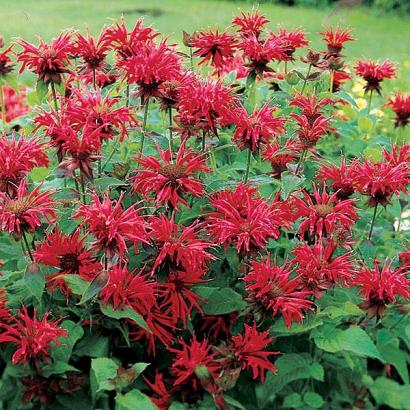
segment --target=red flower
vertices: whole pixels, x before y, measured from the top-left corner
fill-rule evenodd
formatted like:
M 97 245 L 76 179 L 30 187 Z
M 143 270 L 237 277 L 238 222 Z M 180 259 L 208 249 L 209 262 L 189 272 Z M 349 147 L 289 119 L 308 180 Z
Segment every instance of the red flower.
M 163 375 L 157 371 L 154 379 L 151 383 L 148 379 L 144 377 L 145 383 L 151 388 L 155 395 L 160 397 L 150 397 L 150 398 L 160 410 L 169 410 L 169 403 L 172 397 L 172 396 L 165 384 Z
M 304 198 L 294 197 L 294 205 L 296 209 L 296 218 L 303 218 L 299 228 L 302 238 L 306 231 L 310 234 L 320 238 L 324 236 L 332 234 L 337 228 L 342 227 L 350 232 L 355 221 L 358 217 L 354 204 L 355 200 L 349 199 L 338 201 L 336 192 L 330 195 L 326 192 L 325 185 L 321 194 L 315 186 L 313 188 L 314 192 L 311 196 L 307 192 L 303 192 Z
M 240 16 L 235 17 L 232 21 L 232 25 L 238 27 L 238 32 L 246 36 L 250 34 L 254 34 L 257 38 L 260 35 L 264 27 L 270 21 L 263 15 L 261 15 L 258 9 L 254 9 L 251 11 L 246 13 L 242 12 Z
M 384 160 L 380 162 L 374 162 L 365 160 L 362 162 L 356 161 L 353 165 L 354 169 L 353 174 L 353 183 L 357 191 L 369 197 L 368 204 L 373 207 L 379 204 L 387 207 L 393 194 L 397 195 L 401 192 L 407 193 L 407 186 L 410 182 L 410 171 L 407 163 L 403 163 L 394 165 Z
M 58 337 L 67 337 L 68 333 L 63 329 L 57 327 L 60 321 L 50 322 L 48 320 L 49 313 L 45 314 L 40 322 L 38 321 L 36 309 L 34 309 L 33 318 L 29 317 L 26 307 L 24 305 L 21 311 L 18 312 L 18 317 L 15 317 L 11 324 L 0 324 L 4 331 L 0 335 L 0 343 L 13 343 L 17 348 L 12 357 L 13 364 L 23 363 L 24 364 L 32 360 L 45 361 L 49 360 L 49 350 L 56 345 L 62 345 Z
M 187 271 L 201 271 L 206 268 L 206 263 L 215 258 L 206 250 L 211 248 L 211 244 L 206 240 L 198 237 L 199 229 L 198 223 L 194 222 L 189 226 L 183 226 L 175 223 L 173 216 L 169 219 L 163 214 L 158 217 L 151 217 L 150 222 L 151 231 L 150 236 L 156 243 L 160 250 L 153 267 L 153 271 L 159 266 L 166 261 L 175 269 L 183 269 Z
M 296 121 L 299 127 L 296 131 L 299 140 L 301 144 L 303 149 L 309 149 L 315 146 L 319 139 L 333 129 L 329 124 L 331 118 L 326 118 L 320 114 L 312 123 L 306 115 L 290 114 Z
M 35 260 L 42 263 L 47 266 L 58 268 L 57 272 L 51 275 L 47 276 L 47 280 L 52 283 L 51 290 L 58 286 L 63 293 L 70 295 L 70 290 L 66 284 L 65 280 L 58 276 L 69 274 L 78 275 L 85 280 L 90 281 L 102 270 L 102 266 L 84 247 L 84 238 L 80 238 L 80 231 L 76 231 L 71 235 L 62 234 L 57 227 L 53 232 L 49 233 L 46 238 L 41 244 L 37 246 L 33 255 Z
M 146 315 L 152 308 L 156 302 L 154 291 L 155 282 L 148 280 L 148 275 L 141 272 L 135 275 L 135 270 L 128 272 L 127 266 L 114 265 L 108 272 L 108 282 L 100 292 L 100 296 L 104 305 L 111 303 L 114 310 L 128 306 L 135 310 L 141 315 Z
M 9 47 L 0 52 L 0 77 L 3 77 L 13 71 L 14 65 L 11 58 L 10 59 L 10 55 L 12 52 L 12 47 L 14 46 L 9 46 Z
M 237 361 L 243 369 L 251 368 L 255 380 L 259 378 L 263 384 L 265 377 L 265 370 L 275 372 L 277 368 L 269 361 L 268 356 L 280 354 L 280 352 L 263 351 L 274 340 L 269 335 L 269 331 L 259 332 L 258 331 L 255 323 L 252 327 L 244 323 L 245 335 L 239 334 L 232 337 L 232 341 L 234 354 Z
M 313 302 L 307 298 L 312 292 L 305 290 L 298 290 L 301 284 L 297 278 L 289 279 L 292 271 L 286 264 L 278 266 L 275 260 L 272 266 L 269 255 L 265 261 L 250 261 L 251 269 L 245 276 L 244 279 L 247 291 L 251 300 L 258 305 L 275 316 L 279 313 L 283 316 L 286 325 L 289 329 L 293 321 L 301 324 L 303 317 L 303 311 L 308 309 L 312 310 L 314 306 Z
M 211 65 L 218 69 L 222 68 L 227 60 L 233 57 L 234 51 L 235 53 L 236 41 L 232 35 L 225 33 L 220 33 L 217 27 L 214 33 L 210 28 L 209 31 L 202 31 L 196 34 L 191 42 L 191 47 L 197 48 L 193 55 L 201 57 L 202 59 L 199 64 L 203 64 L 209 61 Z
M 351 30 L 347 28 L 343 29 L 338 26 L 335 29 L 331 28 L 327 28 L 325 31 L 318 33 L 322 35 L 324 40 L 327 44 L 328 49 L 329 53 L 335 54 L 339 54 L 342 49 L 343 49 L 346 42 L 352 41 L 356 40 L 351 36 Z
M 206 215 L 206 220 L 208 228 L 215 242 L 223 245 L 234 244 L 241 255 L 254 252 L 264 247 L 270 238 L 277 238 L 279 235 L 279 227 L 285 223 L 283 219 L 281 211 L 272 206 L 265 199 L 258 197 L 256 188 L 252 188 L 248 185 L 239 184 L 234 191 L 230 190 L 226 190 L 216 193 L 211 199 L 211 204 L 216 210 Z
M 6 293 L 4 289 L 0 289 L 0 323 L 7 323 L 9 322 L 11 318 L 11 314 L 9 309 L 6 305 L 8 301 Z
M 345 160 L 343 156 L 341 156 L 340 163 L 339 167 L 333 165 L 322 165 L 316 176 L 321 182 L 325 183 L 330 180 L 331 181 L 330 186 L 336 194 L 338 199 L 343 200 L 349 198 L 353 194 L 355 189 L 353 184 L 354 174 L 354 169 L 352 165 L 346 164 Z
M 397 93 L 390 98 L 386 104 L 388 107 L 389 105 L 396 114 L 395 125 L 397 127 L 404 127 L 410 123 L 410 95 Z
M 27 231 L 34 230 L 43 223 L 41 218 L 44 218 L 49 224 L 53 223 L 56 218 L 55 211 L 55 203 L 51 198 L 52 192 L 40 192 L 41 185 L 37 186 L 32 192 L 28 191 L 26 182 L 22 180 L 18 187 L 14 197 L 10 198 L 0 191 L 0 230 L 12 233 L 17 237 L 21 235 L 23 231 Z
M 255 108 L 252 114 L 248 114 L 246 109 L 241 105 L 234 107 L 229 114 L 231 118 L 230 120 L 236 127 L 232 139 L 242 151 L 247 148 L 253 151 L 258 150 L 261 143 L 267 143 L 272 139 L 284 131 L 284 126 L 285 118 L 281 117 L 272 117 L 277 107 L 271 107 L 267 104 L 265 104 L 259 109 Z
M 174 80 L 180 76 L 181 68 L 181 59 L 173 48 L 163 41 L 157 45 L 153 43 L 149 44 L 142 43 L 138 50 L 138 53 L 121 62 L 119 66 L 120 70 L 124 71 L 128 83 L 135 83 L 139 86 L 139 90 L 135 96 L 141 96 L 144 100 L 151 97 L 161 97 L 159 90 L 160 85 L 165 82 Z
M 26 93 L 26 89 L 22 88 L 18 91 L 6 84 L 2 85 L 4 97 L 4 101 L 6 117 L 6 121 L 10 122 L 17 118 L 24 116 L 29 113 L 31 109 L 27 103 Z
M 159 297 L 160 299 L 159 304 L 160 310 L 164 312 L 165 315 L 172 317 L 172 320 L 175 325 L 181 320 L 185 329 L 187 324 L 187 318 L 190 318 L 191 313 L 194 308 L 203 313 L 202 309 L 198 302 L 200 301 L 204 302 L 205 300 L 189 289 L 194 285 L 205 281 L 202 277 L 204 273 L 200 270 L 196 270 L 192 269 L 187 271 L 175 270 L 168 274 L 165 282 L 158 283 Z
M 345 253 L 339 256 L 333 257 L 337 247 L 332 241 L 324 242 L 323 240 L 318 242 L 312 247 L 305 243 L 296 247 L 292 252 L 296 256 L 291 262 L 297 264 L 297 273 L 303 289 L 311 290 L 316 297 L 321 297 L 323 291 L 327 290 L 332 284 L 338 284 L 340 280 L 342 285 L 346 286 L 351 282 L 354 273 L 353 264 L 351 257 L 351 253 Z
M 400 269 L 405 272 L 410 273 L 410 244 L 408 244 L 405 251 L 400 253 L 399 252 Z
M 318 99 L 317 95 L 315 92 L 311 95 L 304 95 L 297 93 L 292 99 L 289 104 L 289 106 L 298 107 L 301 109 L 303 115 L 306 116 L 310 123 L 314 123 L 315 120 L 321 116 L 322 112 L 322 108 L 328 105 L 332 105 L 335 103 L 333 99 L 329 98 Z
M 18 186 L 22 179 L 36 167 L 48 166 L 48 158 L 44 151 L 44 144 L 40 142 L 38 138 L 26 139 L 22 137 L 16 138 L 15 134 L 10 137 L 4 135 L 0 137 L 0 191 L 7 193 L 12 198 L 15 194 Z
M 283 147 L 277 142 L 271 143 L 265 146 L 263 151 L 261 154 L 264 159 L 271 163 L 272 168 L 274 177 L 280 179 L 281 173 L 287 170 L 287 165 L 296 159 L 300 150 L 299 146 L 295 143 L 287 140 Z
M 280 40 L 282 44 L 282 48 L 285 50 L 284 54 L 280 60 L 281 61 L 290 61 L 294 60 L 293 55 L 297 48 L 300 48 L 308 45 L 309 41 L 305 37 L 306 33 L 299 29 L 294 30 L 289 32 L 284 28 L 280 28 L 279 34 L 277 36 Z
M 17 40 L 17 44 L 23 47 L 23 50 L 17 54 L 18 61 L 23 62 L 19 72 L 22 73 L 26 67 L 31 71 L 38 75 L 38 78 L 46 83 L 52 83 L 61 84 L 62 74 L 70 72 L 68 68 L 69 63 L 69 59 L 74 50 L 73 46 L 70 42 L 70 33 L 66 32 L 54 39 L 48 44 L 41 40 L 38 47 L 22 39 Z
M 171 371 L 177 377 L 173 385 L 179 385 L 188 381 L 193 385 L 195 390 L 198 386 L 198 379 L 205 379 L 210 376 L 215 379 L 218 374 L 219 366 L 215 361 L 215 354 L 211 352 L 211 347 L 206 340 L 199 342 L 194 335 L 188 345 L 184 340 L 180 339 L 182 350 L 170 349 L 170 351 L 176 354 L 176 358 L 173 360 Z
M 393 166 L 397 166 L 402 164 L 406 167 L 409 167 L 410 161 L 410 144 L 400 146 L 392 144 L 390 152 L 384 146 L 383 150 L 382 155 L 383 160 Z
M 334 93 L 339 91 L 342 87 L 343 83 L 352 78 L 349 74 L 343 71 L 335 70 L 333 72 L 333 87 L 332 92 Z
M 138 204 L 133 205 L 124 211 L 121 205 L 123 194 L 116 200 L 111 201 L 107 193 L 104 196 L 102 203 L 98 196 L 94 193 L 93 200 L 89 205 L 81 204 L 80 208 L 72 218 L 84 218 L 80 226 L 88 225 L 88 231 L 93 234 L 96 239 L 95 249 L 106 252 L 107 257 L 110 258 L 116 254 L 123 258 L 127 249 L 127 245 L 126 241 L 131 241 L 136 249 L 138 244 L 147 242 L 147 233 L 144 218 L 139 215 L 140 210 L 135 208 Z
M 163 205 L 167 208 L 179 209 L 179 203 L 188 206 L 184 196 L 188 194 L 198 197 L 202 196 L 205 192 L 201 181 L 194 177 L 197 172 L 209 172 L 206 164 L 205 157 L 195 153 L 181 145 L 176 155 L 175 161 L 171 161 L 171 153 L 170 149 L 163 151 L 158 147 L 159 156 L 162 161 L 153 156 L 142 156 L 135 159 L 143 168 L 136 170 L 137 174 L 133 179 L 132 190 L 140 193 L 147 197 L 154 193 L 156 207 L 157 206 Z
M 365 81 L 367 82 L 365 86 L 365 92 L 376 90 L 380 95 L 381 87 L 381 82 L 385 79 L 390 79 L 395 77 L 396 72 L 396 68 L 391 62 L 387 60 L 380 64 L 373 61 L 367 60 L 360 60 L 356 62 L 355 70 L 356 74 L 364 78 Z
M 363 264 L 362 268 L 358 273 L 353 284 L 359 287 L 359 295 L 364 295 L 364 300 L 360 305 L 361 308 L 367 311 L 370 317 L 375 317 L 380 318 L 384 313 L 388 304 L 396 302 L 398 295 L 409 301 L 410 297 L 410 280 L 406 278 L 405 274 L 398 269 L 394 269 L 391 263 L 387 259 L 380 270 L 379 261 L 375 260 L 373 269 L 370 268 Z

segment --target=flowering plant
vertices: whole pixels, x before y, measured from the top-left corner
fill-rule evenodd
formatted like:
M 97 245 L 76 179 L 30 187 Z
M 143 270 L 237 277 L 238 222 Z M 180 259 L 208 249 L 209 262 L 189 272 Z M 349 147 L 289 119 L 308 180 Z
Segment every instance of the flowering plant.
M 347 43 L 355 40 L 349 28 L 326 28 L 321 34 L 326 46 L 324 50 L 306 50 L 310 38 L 302 29 L 269 31 L 269 20 L 257 10 L 236 16 L 227 29 L 212 28 L 184 34 L 183 45 L 170 44 L 168 39 L 140 20 L 130 29 L 123 20 L 103 29 L 97 38 L 66 30 L 48 44 L 41 39 L 38 46 L 20 38 L 0 54 L 0 101 L 2 112 L 0 148 L 0 401 L 5 409 L 159 409 L 384 408 L 409 409 L 410 246 L 408 241 L 409 221 L 410 148 L 409 141 L 410 101 L 406 93 L 384 94 L 385 84 L 398 75 L 394 63 L 362 60 L 351 66 L 343 53 Z M 33 87 L 22 91 L 9 85 L 14 70 L 32 73 Z

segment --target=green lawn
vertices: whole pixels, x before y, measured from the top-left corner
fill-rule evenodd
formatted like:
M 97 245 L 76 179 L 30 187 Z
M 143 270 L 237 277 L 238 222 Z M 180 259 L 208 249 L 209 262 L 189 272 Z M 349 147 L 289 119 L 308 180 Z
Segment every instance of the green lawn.
M 152 23 L 162 32 L 171 36 L 172 41 L 180 41 L 182 30 L 190 31 L 212 25 L 227 26 L 234 15 L 241 9 L 250 9 L 250 2 L 242 1 L 186 0 L 44 0 L 0 0 L 1 8 L 1 34 L 7 39 L 19 36 L 34 40 L 36 34 L 48 40 L 64 28 L 74 28 L 83 30 L 88 26 L 93 33 L 98 32 L 101 26 L 110 22 L 110 19 L 118 19 L 123 13 L 127 22 L 131 24 L 144 13 L 148 23 Z M 274 30 L 281 25 L 290 28 L 301 27 L 311 33 L 312 46 L 323 46 L 315 34 L 325 26 L 338 24 L 351 26 L 358 41 L 347 45 L 346 54 L 349 59 L 364 57 L 380 59 L 389 58 L 400 64 L 400 75 L 403 79 L 395 83 L 395 87 L 410 88 L 410 80 L 406 80 L 410 75 L 410 20 L 392 16 L 376 16 L 365 10 L 343 11 L 337 15 L 329 18 L 329 12 L 312 9 L 288 8 L 267 4 L 259 7 L 271 20 L 270 28 Z

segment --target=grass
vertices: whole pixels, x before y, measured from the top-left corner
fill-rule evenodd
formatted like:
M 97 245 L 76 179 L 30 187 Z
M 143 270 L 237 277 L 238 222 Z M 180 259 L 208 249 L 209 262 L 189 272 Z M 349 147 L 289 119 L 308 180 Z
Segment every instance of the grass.
M 218 25 L 222 28 L 228 26 L 233 16 L 241 9 L 246 10 L 250 8 L 252 3 L 248 1 L 190 0 L 149 0 L 72 0 L 20 0 L 12 2 L 8 0 L 0 0 L 5 3 L 1 9 L 2 24 L 1 33 L 6 39 L 20 36 L 33 41 L 37 34 L 48 40 L 65 28 L 73 28 L 83 30 L 88 27 L 92 33 L 98 33 L 103 24 L 110 23 L 110 19 L 119 19 L 123 13 L 127 23 L 132 24 L 136 19 L 145 14 L 146 22 L 151 23 L 163 33 L 169 35 L 173 41 L 180 41 L 182 30 L 191 31 L 195 29 Z M 365 10 L 345 10 L 329 18 L 329 11 L 323 10 L 282 7 L 270 4 L 264 4 L 259 7 L 271 20 L 270 28 L 274 30 L 281 25 L 290 28 L 301 27 L 311 33 L 312 47 L 324 47 L 318 36 L 313 35 L 325 26 L 338 24 L 351 27 L 358 41 L 349 44 L 345 53 L 351 59 L 366 57 L 377 59 L 389 58 L 400 65 L 399 76 L 403 79 L 396 82 L 395 87 L 410 88 L 410 69 L 410 49 L 408 40 L 410 36 L 410 20 L 392 16 L 375 16 Z

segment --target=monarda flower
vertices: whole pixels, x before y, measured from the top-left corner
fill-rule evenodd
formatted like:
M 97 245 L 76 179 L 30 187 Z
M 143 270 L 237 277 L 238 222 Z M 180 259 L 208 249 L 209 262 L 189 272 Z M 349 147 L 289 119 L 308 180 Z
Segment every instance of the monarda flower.
M 171 392 L 170 392 L 165 383 L 163 375 L 156 370 L 155 376 L 153 381 L 151 382 L 146 378 L 144 376 L 144 381 L 153 392 L 156 395 L 153 397 L 149 395 L 150 398 L 160 410 L 168 410 L 170 401 L 172 398 Z
M 14 88 L 4 83 L 2 86 L 3 90 L 6 119 L 7 123 L 12 121 L 17 118 L 24 116 L 30 112 L 31 110 L 30 106 L 27 103 L 26 88 L 23 87 L 16 91 Z
M 289 329 L 293 322 L 301 323 L 304 316 L 303 314 L 304 310 L 312 310 L 314 306 L 313 302 L 307 298 L 313 293 L 306 290 L 300 290 L 300 281 L 296 278 L 290 279 L 292 271 L 286 263 L 279 267 L 275 261 L 271 264 L 269 255 L 265 261 L 250 261 L 251 270 L 244 276 L 245 285 L 250 301 L 256 304 L 256 308 L 262 308 L 263 313 L 269 313 L 273 316 L 280 314 L 283 316 L 286 325 Z
M 14 65 L 10 56 L 12 52 L 12 47 L 14 46 L 9 46 L 9 47 L 1 51 L 0 52 L 0 78 L 3 78 L 8 74 L 13 71 Z
M 191 46 L 198 49 L 192 54 L 203 59 L 199 63 L 200 65 L 209 62 L 209 64 L 217 69 L 222 68 L 228 59 L 232 58 L 235 51 L 236 43 L 234 36 L 224 32 L 220 33 L 218 27 L 216 30 L 202 31 L 196 34 L 190 44 Z
M 357 75 L 362 77 L 366 81 L 366 85 L 364 87 L 366 93 L 369 92 L 377 91 L 378 94 L 381 94 L 381 82 L 385 79 L 390 79 L 395 77 L 396 73 L 396 68 L 391 62 L 387 60 L 382 63 L 378 63 L 370 60 L 359 60 L 354 68 Z
M 45 150 L 45 144 L 40 142 L 36 137 L 29 139 L 13 135 L 10 137 L 4 135 L 0 137 L 0 191 L 7 193 L 10 197 L 14 196 L 19 185 L 23 178 L 36 167 L 44 167 L 48 166 L 48 159 Z
M 397 93 L 389 99 L 386 105 L 391 107 L 396 115 L 395 124 L 396 127 L 404 127 L 410 123 L 410 95 Z
M 232 26 L 237 27 L 237 31 L 241 34 L 245 36 L 252 34 L 258 37 L 261 33 L 265 25 L 269 23 L 269 19 L 266 18 L 266 16 L 260 14 L 259 9 L 254 9 L 251 11 L 246 13 L 242 11 L 240 16 L 236 16 L 232 21 Z
M 60 84 L 62 79 L 62 75 L 71 71 L 68 68 L 70 56 L 74 53 L 74 48 L 70 41 L 71 33 L 63 33 L 48 44 L 41 40 L 38 47 L 22 39 L 17 40 L 17 44 L 21 46 L 23 50 L 17 54 L 17 60 L 23 63 L 19 72 L 21 73 L 27 68 L 31 71 L 37 74 L 39 80 L 47 84 L 50 83 Z
M 121 63 L 120 70 L 123 71 L 128 83 L 130 84 L 134 83 L 138 85 L 139 89 L 135 96 L 140 96 L 144 102 L 151 97 L 161 97 L 159 90 L 160 85 L 166 82 L 172 81 L 180 76 L 181 70 L 181 59 L 172 46 L 168 45 L 164 40 L 158 45 L 153 43 L 149 45 L 142 43 L 137 53 Z
M 8 300 L 7 297 L 5 290 L 0 288 L 0 323 L 8 323 L 12 317 L 10 311 L 9 307 L 7 305 Z M 1 278 L 1 273 L 0 276 Z
M 280 354 L 279 352 L 264 351 L 273 339 L 269 335 L 269 331 L 259 332 L 255 324 L 251 327 L 245 323 L 244 326 L 245 333 L 232 336 L 232 349 L 236 361 L 241 367 L 243 369 L 251 368 L 254 380 L 260 379 L 263 384 L 265 377 L 265 371 L 275 372 L 276 368 L 269 360 L 269 356 Z
M 354 275 L 353 263 L 351 257 L 351 253 L 345 253 L 336 257 L 334 256 L 337 246 L 331 241 L 324 242 L 323 240 L 318 242 L 312 247 L 305 243 L 296 247 L 291 253 L 296 257 L 290 262 L 297 265 L 297 275 L 303 289 L 312 291 L 315 297 L 320 298 L 324 292 L 333 284 L 337 284 L 341 282 L 343 286 L 347 286 L 351 281 Z
M 280 28 L 279 32 L 276 36 L 281 40 L 282 46 L 284 50 L 284 54 L 280 61 L 293 61 L 294 59 L 293 55 L 298 48 L 304 47 L 308 45 L 309 41 L 305 38 L 306 34 L 305 32 L 299 29 L 294 30 L 289 32 L 284 28 Z
M 323 36 L 323 40 L 327 43 L 328 53 L 338 55 L 343 49 L 346 42 L 352 41 L 356 40 L 351 36 L 351 30 L 347 28 L 342 29 L 338 26 L 335 28 L 328 28 L 322 32 L 318 33 Z
M 394 269 L 391 261 L 386 260 L 382 267 L 379 262 L 375 259 L 373 269 L 363 264 L 362 268 L 358 273 L 353 283 L 355 286 L 359 287 L 359 295 L 363 296 L 364 300 L 359 306 L 368 313 L 369 317 L 375 317 L 378 319 L 383 316 L 388 305 L 395 302 L 399 296 L 403 297 L 406 301 L 410 299 L 410 280 L 407 279 L 405 274 L 399 269 Z
M 42 224 L 42 219 L 46 220 L 49 224 L 53 223 L 56 218 L 55 209 L 56 211 L 56 204 L 51 198 L 52 192 L 40 192 L 41 185 L 39 185 L 29 192 L 26 182 L 22 180 L 18 187 L 14 197 L 10 198 L 0 191 L 0 230 L 11 232 L 17 239 L 26 231 L 33 231 Z
M 307 116 L 303 115 L 295 114 L 290 114 L 296 121 L 299 127 L 296 131 L 296 134 L 300 142 L 302 149 L 306 150 L 311 149 L 315 146 L 320 139 L 330 131 L 334 129 L 329 125 L 331 118 L 327 118 L 321 115 L 316 118 L 312 123 Z
M 194 176 L 200 172 L 209 172 L 204 155 L 199 155 L 181 145 L 176 155 L 175 161 L 172 161 L 170 148 L 164 151 L 158 147 L 159 159 L 153 156 L 141 156 L 135 159 L 142 167 L 142 169 L 137 169 L 135 177 L 132 180 L 132 191 L 140 193 L 150 199 L 154 199 L 156 206 L 164 205 L 166 208 L 179 209 L 179 204 L 188 205 L 185 198 L 187 194 L 196 197 L 200 197 L 205 193 L 203 185 L 201 181 Z
M 201 231 L 198 222 L 194 222 L 188 226 L 179 225 L 174 222 L 173 215 L 170 220 L 163 214 L 158 217 L 150 217 L 150 237 L 156 244 L 159 250 L 159 254 L 156 258 L 153 268 L 154 270 L 165 262 L 175 269 L 182 269 L 186 271 L 194 270 L 195 271 L 201 271 L 206 268 L 207 262 L 215 259 L 208 251 L 212 245 L 205 239 L 203 239 L 198 236 Z
M 354 175 L 354 170 L 351 165 L 346 163 L 344 158 L 345 157 L 341 156 L 339 168 L 335 165 L 330 165 L 322 164 L 316 176 L 322 183 L 330 183 L 329 185 L 336 194 L 339 200 L 343 200 L 349 198 L 355 191 L 353 181 Z
M 226 246 L 230 244 L 235 245 L 237 250 L 242 256 L 256 251 L 265 247 L 270 237 L 276 239 L 279 235 L 279 227 L 286 223 L 283 219 L 280 210 L 271 205 L 263 198 L 259 197 L 255 188 L 251 188 L 249 185 L 239 184 L 235 190 L 224 190 L 213 195 L 210 200 L 211 204 L 216 210 L 206 214 L 206 224 L 212 237 L 216 243 Z
M 58 327 L 60 320 L 54 322 L 48 321 L 49 312 L 45 314 L 40 322 L 37 318 L 37 313 L 35 308 L 32 319 L 29 315 L 25 306 L 20 310 L 16 318 L 9 324 L 2 323 L 0 326 L 3 330 L 0 335 L 0 343 L 10 343 L 15 345 L 16 349 L 12 357 L 12 363 L 15 365 L 19 363 L 26 364 L 32 361 L 49 361 L 50 350 L 56 345 L 61 345 L 60 337 L 68 337 L 67 331 Z
M 303 115 L 307 117 L 309 123 L 312 123 L 323 114 L 323 108 L 328 105 L 332 105 L 335 103 L 333 99 L 327 98 L 319 99 L 316 93 L 312 93 L 312 95 L 304 95 L 297 93 L 292 99 L 289 103 L 289 106 L 296 107 L 300 108 Z
M 135 204 L 124 210 L 121 205 L 123 194 L 116 200 L 111 201 L 107 193 L 103 197 L 102 203 L 96 194 L 93 195 L 93 199 L 90 204 L 81 204 L 80 208 L 73 217 L 74 219 L 83 218 L 81 226 L 87 225 L 88 231 L 93 234 L 96 240 L 94 248 L 100 251 L 104 251 L 109 259 L 117 254 L 123 258 L 127 250 L 127 240 L 133 244 L 136 251 L 139 243 L 147 243 L 147 236 L 146 225 L 143 217 L 139 215 L 140 210 L 136 208 L 139 204 Z
M 270 107 L 267 103 L 259 109 L 255 108 L 251 114 L 248 114 L 246 109 L 242 105 L 234 107 L 228 114 L 231 118 L 230 121 L 235 125 L 235 129 L 232 140 L 238 147 L 240 150 L 249 149 L 253 151 L 259 150 L 261 143 L 267 143 L 284 131 L 284 127 L 285 119 L 282 117 L 273 117 L 277 107 Z
M 277 142 L 270 143 L 264 146 L 261 156 L 272 165 L 272 174 L 275 178 L 280 179 L 282 173 L 288 169 L 288 165 L 292 162 L 298 157 L 300 150 L 299 145 L 289 140 L 282 146 Z
M 124 308 L 128 306 L 135 310 L 141 315 L 146 315 L 156 303 L 156 300 L 154 292 L 155 282 L 148 280 L 148 275 L 141 272 L 135 275 L 135 270 L 131 271 L 127 271 L 127 266 L 114 265 L 108 272 L 108 280 L 106 284 L 99 294 L 103 305 L 112 304 L 114 310 Z
M 312 196 L 303 191 L 303 198 L 296 197 L 295 195 L 293 205 L 296 209 L 295 218 L 302 218 L 299 229 L 302 238 L 306 232 L 319 238 L 330 235 L 338 228 L 342 227 L 350 232 L 355 222 L 358 218 L 354 204 L 355 199 L 349 199 L 338 201 L 336 193 L 328 194 L 325 185 L 321 193 L 314 185 Z
M 403 164 L 406 168 L 410 167 L 410 144 L 407 144 L 400 146 L 392 144 L 390 151 L 385 147 L 383 148 L 382 155 L 383 160 L 393 166 L 397 166 Z
M 34 260 L 47 266 L 51 266 L 58 269 L 54 274 L 47 276 L 51 289 L 58 287 L 64 294 L 69 295 L 70 291 L 64 279 L 59 276 L 64 275 L 78 275 L 85 280 L 90 281 L 102 271 L 102 266 L 90 252 L 85 249 L 84 244 L 84 238 L 80 238 L 80 231 L 76 231 L 71 235 L 64 234 L 56 228 L 53 232 L 49 233 L 43 242 L 36 246 L 35 252 L 33 254 Z

